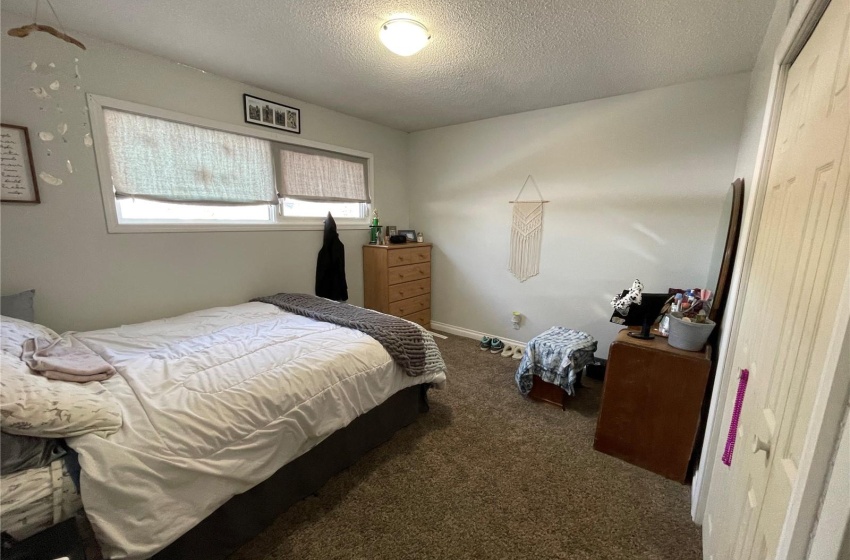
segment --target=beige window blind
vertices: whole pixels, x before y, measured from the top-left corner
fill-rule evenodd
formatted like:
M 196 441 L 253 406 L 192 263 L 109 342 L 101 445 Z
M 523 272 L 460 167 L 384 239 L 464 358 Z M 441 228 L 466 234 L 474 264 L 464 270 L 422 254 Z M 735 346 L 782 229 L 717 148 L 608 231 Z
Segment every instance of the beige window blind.
M 159 201 L 204 204 L 228 204 L 232 205 L 277 204 L 277 199 L 270 141 L 126 112 L 108 109 L 103 112 L 105 121 L 112 178 L 116 197 L 134 197 Z
M 367 167 L 365 159 L 333 152 L 291 145 L 280 148 L 280 170 L 279 193 L 281 197 L 285 197 L 311 201 L 360 202 L 366 203 L 370 202 L 367 179 Z

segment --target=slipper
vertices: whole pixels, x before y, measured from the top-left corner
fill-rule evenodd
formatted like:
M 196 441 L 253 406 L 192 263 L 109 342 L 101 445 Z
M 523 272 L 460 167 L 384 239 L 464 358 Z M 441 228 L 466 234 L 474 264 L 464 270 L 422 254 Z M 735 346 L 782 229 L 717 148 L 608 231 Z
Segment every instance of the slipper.
M 513 351 L 512 358 L 515 360 L 521 360 L 523 356 L 524 352 L 524 348 L 519 346 L 516 346 Z
M 504 349 L 501 353 L 502 358 L 503 357 L 508 357 L 512 356 L 513 353 L 515 348 L 514 346 L 510 344 L 506 344 Z

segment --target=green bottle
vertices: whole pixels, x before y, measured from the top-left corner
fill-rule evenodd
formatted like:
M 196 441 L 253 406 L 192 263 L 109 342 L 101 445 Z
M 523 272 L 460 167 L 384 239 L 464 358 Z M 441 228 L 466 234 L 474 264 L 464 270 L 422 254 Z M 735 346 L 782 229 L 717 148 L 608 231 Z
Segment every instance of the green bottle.
M 373 212 L 373 217 L 371 221 L 370 232 L 370 242 L 368 243 L 375 245 L 378 241 L 378 235 L 381 226 L 379 224 L 378 212 L 376 208 Z

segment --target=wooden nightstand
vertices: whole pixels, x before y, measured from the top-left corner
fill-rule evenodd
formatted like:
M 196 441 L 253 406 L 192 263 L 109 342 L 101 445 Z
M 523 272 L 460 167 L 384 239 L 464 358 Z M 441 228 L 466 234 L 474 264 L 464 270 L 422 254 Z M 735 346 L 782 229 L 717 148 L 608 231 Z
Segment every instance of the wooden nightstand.
M 627 330 L 622 330 L 611 345 L 605 377 L 601 408 L 598 419 L 594 445 L 595 449 L 679 482 L 685 482 L 689 476 L 688 469 L 700 423 L 701 409 L 711 366 L 711 345 L 701 352 L 690 352 L 670 347 L 666 338 L 658 337 L 652 340 L 641 340 L 626 336 Z
M 431 243 L 406 243 L 385 245 L 363 245 L 364 277 L 364 307 L 410 320 L 430 329 L 431 313 Z

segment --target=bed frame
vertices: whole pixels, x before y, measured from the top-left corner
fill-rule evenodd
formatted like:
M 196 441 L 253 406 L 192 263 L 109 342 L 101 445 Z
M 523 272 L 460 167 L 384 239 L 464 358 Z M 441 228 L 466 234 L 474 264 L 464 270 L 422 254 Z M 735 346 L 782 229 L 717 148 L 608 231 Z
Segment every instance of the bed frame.
M 358 417 L 347 426 L 337 431 L 308 452 L 279 469 L 269 478 L 247 491 L 232 498 L 201 522 L 155 556 L 155 560 L 212 560 L 225 558 L 268 526 L 281 514 L 294 504 L 317 491 L 334 475 L 352 465 L 370 450 L 389 440 L 397 430 L 414 422 L 420 413 L 428 412 L 427 391 L 431 384 L 424 384 L 403 389 L 372 410 Z

